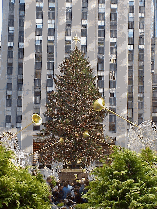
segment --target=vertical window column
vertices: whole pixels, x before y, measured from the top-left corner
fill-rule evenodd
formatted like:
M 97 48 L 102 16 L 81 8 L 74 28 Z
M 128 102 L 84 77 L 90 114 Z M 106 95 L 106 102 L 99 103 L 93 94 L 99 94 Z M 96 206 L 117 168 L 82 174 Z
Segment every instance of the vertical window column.
M 14 37 L 14 0 L 10 0 L 9 3 L 9 9 L 8 26 L 8 45 L 7 62 L 7 78 L 6 95 L 6 128 L 11 128 L 11 115 L 12 97 L 12 82 L 13 64 L 13 55 Z
M 87 53 L 87 26 L 88 10 L 88 0 L 82 0 L 82 12 L 81 27 L 81 51 L 86 57 Z
M 109 82 L 109 93 L 110 91 L 109 100 L 109 104 L 111 109 L 114 109 L 114 112 L 116 112 L 116 88 L 117 62 L 117 0 L 111 0 L 110 11 L 110 65 Z M 116 133 L 116 119 L 115 115 L 109 113 L 109 131 L 113 133 Z
M 143 115 L 144 99 L 144 20 L 145 4 L 144 0 L 143 0 L 139 2 L 139 48 L 138 59 L 139 63 L 138 76 L 138 124 L 142 123 L 143 119 Z
M 127 119 L 133 122 L 133 70 L 134 52 L 134 1 L 129 1 L 129 5 L 128 22 L 128 86 L 127 103 Z M 127 123 L 128 125 L 130 124 L 128 123 Z
M 41 96 L 41 79 L 42 61 L 42 37 L 43 19 L 43 0 L 36 0 L 36 20 L 35 37 L 35 63 L 34 80 L 34 111 L 37 106 L 40 112 L 40 108 Z M 33 131 L 35 131 L 40 130 L 40 126 L 33 126 Z

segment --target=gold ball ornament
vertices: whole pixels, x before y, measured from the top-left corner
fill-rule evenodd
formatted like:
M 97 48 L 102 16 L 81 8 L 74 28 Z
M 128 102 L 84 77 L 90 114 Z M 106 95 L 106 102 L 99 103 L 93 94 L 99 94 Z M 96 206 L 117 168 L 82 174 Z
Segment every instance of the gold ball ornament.
M 61 143 L 65 142 L 63 141 L 65 140 L 61 137 L 59 141 Z
M 32 122 L 36 125 L 41 125 L 42 121 L 42 117 L 41 119 L 40 115 L 36 114 L 33 114 L 32 117 Z
M 94 110 L 99 111 L 101 111 L 103 108 L 104 110 L 105 102 L 103 98 L 100 98 L 95 101 L 93 107 L 94 105 Z
M 90 136 L 88 132 L 89 131 L 85 131 L 83 134 L 83 137 L 86 138 Z

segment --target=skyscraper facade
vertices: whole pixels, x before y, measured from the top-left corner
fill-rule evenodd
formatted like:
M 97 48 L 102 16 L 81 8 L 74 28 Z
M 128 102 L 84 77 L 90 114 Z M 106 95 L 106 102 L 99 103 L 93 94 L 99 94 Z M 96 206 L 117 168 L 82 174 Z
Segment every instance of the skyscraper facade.
M 32 114 L 36 113 L 40 114 L 44 121 L 43 113 L 45 112 L 47 93 L 55 89 L 53 78 L 59 74 L 58 66 L 64 59 L 69 56 L 70 51 L 74 49 L 75 44 L 72 39 L 76 34 L 81 39 L 77 46 L 85 55 L 89 60 L 93 69 L 93 74 L 97 76 L 97 84 L 107 107 L 131 121 L 138 124 L 145 120 L 152 120 L 157 121 L 157 24 L 157 4 L 156 0 L 3 0 L 3 7 L 2 38 L 2 49 L 0 92 L 0 124 L 1 130 L 9 130 L 13 129 L 18 131 L 30 123 Z M 109 136 L 116 140 L 116 144 L 126 147 L 127 143 L 126 135 L 130 124 L 113 114 L 109 114 L 104 120 L 105 127 L 104 134 Z M 18 134 L 19 146 L 27 152 L 32 152 L 34 136 L 42 127 L 32 125 Z

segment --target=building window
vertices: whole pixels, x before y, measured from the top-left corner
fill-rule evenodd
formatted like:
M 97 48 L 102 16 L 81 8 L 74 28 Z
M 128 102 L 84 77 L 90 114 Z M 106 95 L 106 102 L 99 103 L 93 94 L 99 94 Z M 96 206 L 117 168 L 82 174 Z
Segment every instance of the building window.
M 11 123 L 11 115 L 6 115 L 6 123 Z
M 19 59 L 23 59 L 24 55 L 24 49 L 22 49 L 20 48 L 18 52 L 18 57 Z
M 109 105 L 112 106 L 116 106 L 116 98 L 115 97 L 111 97 L 110 99 L 109 97 Z
M 11 91 L 12 89 L 12 83 L 7 83 L 7 90 Z
M 40 126 L 33 126 L 33 131 L 40 131 Z
M 116 21 L 117 19 L 117 13 L 111 13 L 110 16 L 110 20 L 112 21 Z
M 98 20 L 100 21 L 104 21 L 105 19 L 105 13 L 98 13 Z
M 18 97 L 17 101 L 17 105 L 18 107 L 22 107 L 22 101 L 21 97 Z
M 47 48 L 47 53 L 52 54 L 54 53 L 54 45 L 48 45 Z
M 42 29 L 40 28 L 36 28 L 36 32 L 35 30 L 36 36 L 42 36 Z M 48 31 L 49 31 L 49 30 L 48 29 Z
M 87 52 L 87 46 L 85 45 L 81 45 L 81 52 L 84 54 L 88 53 Z
M 22 85 L 24 84 L 18 83 L 17 86 L 18 91 L 22 91 Z
M 42 46 L 40 45 L 35 45 L 36 54 L 37 53 L 42 53 Z
M 140 36 L 142 37 L 139 37 L 139 45 L 144 45 L 144 36 Z
M 25 11 L 25 5 L 26 4 L 22 3 L 20 4 L 19 5 L 19 10 L 21 11 Z
M 8 58 L 13 58 L 13 51 L 8 50 Z
M 47 79 L 47 87 L 53 87 L 53 79 Z
M 24 27 L 24 19 L 20 18 L 19 21 L 19 27 Z
M 117 38 L 117 30 L 110 30 L 110 38 Z
M 134 13 L 134 6 L 129 6 L 129 13 Z
M 35 62 L 35 69 L 41 69 L 42 67 L 42 62 Z
M 47 62 L 47 70 L 54 70 L 54 62 Z
M 53 28 L 48 28 L 48 36 L 54 36 L 55 34 L 55 29 Z
M 109 131 L 115 133 L 116 131 L 116 127 L 115 123 L 109 123 Z
M 37 87 L 41 87 L 41 79 L 34 79 L 34 87 L 36 88 Z
M 66 8 L 66 20 L 69 21 L 70 20 L 71 22 L 72 18 L 72 13 L 71 8 Z
M 144 6 L 139 6 L 139 13 L 144 13 L 145 9 Z
M 71 49 L 71 45 L 65 45 L 65 53 L 70 53 Z
M 48 11 L 48 19 L 52 19 L 55 20 L 55 11 Z
M 8 36 L 8 42 L 13 42 L 14 40 L 14 35 L 10 34 Z
M 22 115 L 17 115 L 16 119 L 16 123 L 21 123 L 22 119 Z
M 104 29 L 102 30 L 98 30 L 98 37 L 105 37 L 105 33 Z
M 11 123 L 11 115 L 6 115 L 6 123 Z
M 19 31 L 19 42 L 24 42 L 24 31 Z
M 12 99 L 10 98 L 8 99 L 6 99 L 6 107 L 11 107 L 12 103 Z
M 105 0 L 98 0 L 98 4 L 104 4 L 105 2 Z
M 81 29 L 81 37 L 87 37 L 87 29 Z
M 133 21 L 129 21 L 128 24 L 128 29 L 134 29 L 134 22 Z
M 41 11 L 37 11 L 36 14 L 36 19 L 43 19 L 43 12 Z
M 41 79 L 41 71 L 40 70 L 36 70 L 35 73 L 35 78 L 37 79 Z

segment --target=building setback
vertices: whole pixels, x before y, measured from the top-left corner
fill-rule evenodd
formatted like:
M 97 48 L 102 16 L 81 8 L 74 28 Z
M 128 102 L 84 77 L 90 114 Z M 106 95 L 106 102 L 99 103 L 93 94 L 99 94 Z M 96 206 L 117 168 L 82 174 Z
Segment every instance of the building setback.
M 39 113 L 45 122 L 43 114 L 45 111 L 47 93 L 55 89 L 53 79 L 59 72 L 58 66 L 65 58 L 69 56 L 70 51 L 74 49 L 75 44 L 72 39 L 76 35 L 82 39 L 77 45 L 89 60 L 93 69 L 94 75 L 97 75 L 97 84 L 101 94 L 105 99 L 106 106 L 129 120 L 138 124 L 145 120 L 152 120 L 157 122 L 157 41 L 157 0 L 70 0 L 3 0 L 2 44 L 1 48 L 0 91 L 0 124 L 1 130 L 13 130 L 17 131 L 29 124 L 33 113 Z M 112 114 L 108 114 L 104 121 L 105 126 L 104 130 L 104 134 L 112 137 L 116 144 L 125 147 L 127 146 L 126 136 L 130 124 Z M 20 147 L 27 152 L 32 153 L 34 136 L 43 127 L 31 125 L 17 135 Z

